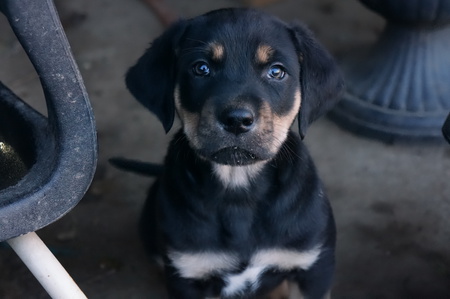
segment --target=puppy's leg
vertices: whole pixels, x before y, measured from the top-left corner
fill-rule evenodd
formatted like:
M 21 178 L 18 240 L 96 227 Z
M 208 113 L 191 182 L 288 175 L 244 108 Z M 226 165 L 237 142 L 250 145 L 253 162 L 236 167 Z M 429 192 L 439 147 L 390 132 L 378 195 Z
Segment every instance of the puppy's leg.
M 304 299 L 304 297 L 301 292 L 297 284 L 292 282 L 289 282 L 289 287 L 288 285 L 289 291 L 289 295 L 288 299 Z
M 283 281 L 283 282 L 272 291 L 271 291 L 269 295 L 264 298 L 266 299 L 290 299 L 289 294 L 290 289 L 289 284 L 290 283 L 286 280 Z
M 296 291 L 292 287 L 290 299 L 304 298 L 305 299 L 330 299 L 330 292 L 334 270 L 334 254 L 331 250 L 322 252 L 320 257 L 312 267 L 306 271 L 300 271 L 297 275 L 296 281 L 300 291 Z
M 210 297 L 205 294 L 205 290 L 203 285 L 198 281 L 183 278 L 179 276 L 177 272 L 170 264 L 166 264 L 165 271 L 166 275 L 167 289 L 169 295 L 169 299 L 192 299 L 197 298 L 202 299 Z M 212 298 L 214 296 L 209 296 Z
M 288 299 L 306 299 L 302 294 L 299 288 L 295 283 L 289 282 L 288 290 L 289 294 L 289 295 Z M 330 292 L 329 292 L 322 298 L 325 299 L 331 299 Z

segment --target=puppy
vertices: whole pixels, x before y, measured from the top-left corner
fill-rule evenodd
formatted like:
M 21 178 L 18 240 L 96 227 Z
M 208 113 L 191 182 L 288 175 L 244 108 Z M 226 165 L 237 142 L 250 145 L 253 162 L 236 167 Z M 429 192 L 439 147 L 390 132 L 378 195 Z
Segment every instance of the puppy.
M 299 136 L 290 129 L 297 117 L 302 139 L 309 124 L 330 109 L 335 103 L 343 87 L 342 79 L 332 58 L 304 26 L 297 24 L 288 25 L 274 17 L 252 9 L 222 9 L 188 20 L 180 20 L 157 39 L 126 75 L 126 84 L 133 96 L 158 117 L 167 133 L 171 128 L 177 112 L 183 127 L 175 136 L 169 147 L 163 171 L 150 190 L 142 215 L 140 227 L 145 246 L 151 256 L 163 258 L 169 298 L 261 298 L 286 280 L 295 283 L 305 298 L 324 298 L 330 289 L 334 267 L 335 227 L 331 209 L 312 161 Z

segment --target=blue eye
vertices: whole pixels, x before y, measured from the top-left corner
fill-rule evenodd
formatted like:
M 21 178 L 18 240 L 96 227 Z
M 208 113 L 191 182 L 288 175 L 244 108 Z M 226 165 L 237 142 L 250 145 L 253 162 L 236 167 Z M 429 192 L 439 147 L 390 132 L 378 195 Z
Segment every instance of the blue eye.
M 208 76 L 210 73 L 210 69 L 207 63 L 205 62 L 197 62 L 193 67 L 193 73 L 197 76 Z
M 285 77 L 286 73 L 286 72 L 282 66 L 278 65 L 272 65 L 268 71 L 267 76 L 274 79 L 281 80 Z

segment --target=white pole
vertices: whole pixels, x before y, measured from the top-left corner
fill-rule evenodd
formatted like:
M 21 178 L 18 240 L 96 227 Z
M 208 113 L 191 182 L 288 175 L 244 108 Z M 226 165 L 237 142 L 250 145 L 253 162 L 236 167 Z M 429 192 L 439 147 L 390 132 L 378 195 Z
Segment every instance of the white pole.
M 25 235 L 14 238 L 7 241 L 9 244 L 40 283 L 52 298 L 57 299 L 64 299 L 68 298 L 75 299 L 83 299 L 87 298 L 79 288 L 67 272 L 34 231 Z

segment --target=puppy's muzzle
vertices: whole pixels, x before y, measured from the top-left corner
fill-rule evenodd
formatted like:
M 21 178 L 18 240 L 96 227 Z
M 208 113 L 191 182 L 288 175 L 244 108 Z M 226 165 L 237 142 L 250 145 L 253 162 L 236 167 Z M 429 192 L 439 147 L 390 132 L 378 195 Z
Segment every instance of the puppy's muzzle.
M 227 107 L 217 114 L 217 121 L 220 127 L 233 136 L 240 139 L 246 137 L 246 133 L 250 134 L 255 125 L 256 119 L 256 115 L 252 109 L 244 107 Z M 224 147 L 212 154 L 210 158 L 214 161 L 222 164 L 238 166 L 239 165 L 246 165 L 254 163 L 261 159 L 250 151 L 237 145 Z
M 254 113 L 250 110 L 245 108 L 230 108 L 225 110 L 219 114 L 218 120 L 221 126 L 227 131 L 236 135 L 242 134 L 248 132 L 254 127 L 255 117 Z

